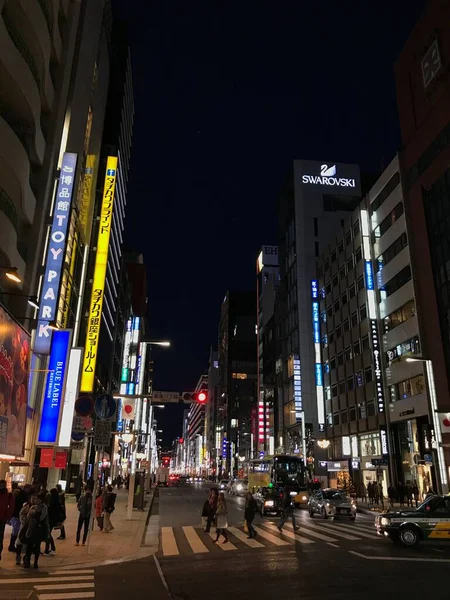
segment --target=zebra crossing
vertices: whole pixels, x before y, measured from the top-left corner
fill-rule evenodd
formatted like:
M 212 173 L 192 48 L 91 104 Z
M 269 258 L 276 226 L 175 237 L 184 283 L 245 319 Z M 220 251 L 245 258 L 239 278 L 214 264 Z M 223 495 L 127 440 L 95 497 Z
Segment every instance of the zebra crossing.
M 161 527 L 160 534 L 160 548 L 157 556 L 164 557 L 174 557 L 182 555 L 199 554 L 219 554 L 258 549 L 292 547 L 297 545 L 310 547 L 315 544 L 327 544 L 334 546 L 340 543 L 359 542 L 364 542 L 382 539 L 376 534 L 372 520 L 364 520 L 354 523 L 302 518 L 296 520 L 301 529 L 294 531 L 292 524 L 285 524 L 281 534 L 278 529 L 278 523 L 266 519 L 254 524 L 257 534 L 256 539 L 249 539 L 243 525 L 228 527 L 228 543 L 223 544 L 223 537 L 215 545 L 215 531 L 209 534 L 205 533 L 202 527 L 187 526 L 177 527 Z
M 3 576 L 0 580 L 0 598 L 5 597 L 44 600 L 95 600 L 95 590 L 94 569 L 60 570 L 55 570 L 40 574 L 31 570 L 25 574 L 21 570 L 10 576 Z

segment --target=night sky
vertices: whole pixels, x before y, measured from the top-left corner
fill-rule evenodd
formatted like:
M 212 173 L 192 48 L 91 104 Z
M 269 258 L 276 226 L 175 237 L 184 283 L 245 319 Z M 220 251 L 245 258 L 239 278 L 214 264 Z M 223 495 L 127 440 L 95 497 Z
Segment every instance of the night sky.
M 379 173 L 393 157 L 399 145 L 393 63 L 425 5 L 425 0 L 381 0 L 370 4 L 359 0 L 310 2 L 295 0 L 268 1 L 242 0 L 237 2 L 112 0 L 116 15 L 129 21 L 136 108 L 125 237 L 126 243 L 144 254 L 148 277 L 150 339 L 171 339 L 172 349 L 155 349 L 155 390 L 192 390 L 202 372 L 207 369 L 210 345 L 216 342 L 220 306 L 227 289 L 253 289 L 255 285 L 255 261 L 261 244 L 277 244 L 275 203 L 293 158 L 359 163 L 363 171 Z M 166 407 L 162 421 L 165 446 L 180 433 L 180 408 Z

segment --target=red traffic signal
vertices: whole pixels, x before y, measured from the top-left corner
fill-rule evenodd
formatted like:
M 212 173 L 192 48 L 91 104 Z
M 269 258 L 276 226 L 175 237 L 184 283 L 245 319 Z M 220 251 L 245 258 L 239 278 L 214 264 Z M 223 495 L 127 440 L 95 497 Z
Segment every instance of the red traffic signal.
M 194 393 L 193 398 L 194 401 L 201 404 L 205 404 L 207 401 L 207 394 L 203 391 L 199 392 Z

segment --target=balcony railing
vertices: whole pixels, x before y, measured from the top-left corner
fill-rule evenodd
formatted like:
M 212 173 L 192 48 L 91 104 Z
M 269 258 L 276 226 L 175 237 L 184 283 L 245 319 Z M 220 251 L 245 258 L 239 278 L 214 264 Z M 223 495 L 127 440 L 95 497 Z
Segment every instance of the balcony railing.
M 9 16 L 4 11 L 3 18 L 5 25 L 10 37 L 17 49 L 20 53 L 24 59 L 28 66 L 39 89 L 40 87 L 40 82 L 38 69 L 34 60 L 27 46 L 18 32 Z

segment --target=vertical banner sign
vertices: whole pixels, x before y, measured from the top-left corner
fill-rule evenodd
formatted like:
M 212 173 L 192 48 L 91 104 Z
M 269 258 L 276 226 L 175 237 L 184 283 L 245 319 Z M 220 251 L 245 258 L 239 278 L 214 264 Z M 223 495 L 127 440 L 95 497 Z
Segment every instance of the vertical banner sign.
M 93 281 L 88 321 L 86 343 L 80 388 L 81 392 L 92 392 L 94 387 L 94 380 L 100 330 L 108 254 L 113 214 L 113 206 L 118 157 L 108 156 L 107 164 L 98 235 L 97 248 Z
M 38 443 L 55 444 L 57 439 L 58 428 L 62 402 L 63 398 L 66 369 L 71 340 L 71 330 L 55 330 L 53 336 L 51 350 L 48 366 L 48 373 L 45 388 L 38 439 Z
M 53 448 L 42 448 L 41 450 L 39 467 L 44 468 L 52 468 L 53 466 L 53 456 L 54 452 Z
M 325 431 L 325 411 L 324 402 L 323 379 L 322 358 L 320 340 L 320 324 L 319 315 L 320 311 L 319 300 L 319 289 L 317 280 L 311 280 L 311 287 L 312 309 L 313 333 L 315 360 L 316 397 L 319 431 Z
M 65 390 L 60 429 L 58 439 L 58 446 L 62 448 L 70 447 L 73 420 L 74 416 L 75 402 L 78 396 L 79 376 L 83 352 L 83 348 L 71 348 Z
M 377 398 L 378 412 L 383 413 L 385 409 L 384 391 L 383 388 L 382 371 L 381 354 L 377 323 L 376 319 L 372 319 L 370 322 L 372 342 L 372 347 L 374 363 L 375 381 Z
M 64 153 L 61 168 L 60 175 L 54 207 L 52 223 L 45 266 L 45 270 L 41 294 L 39 315 L 33 350 L 37 354 L 49 355 L 52 338 L 52 331 L 49 327 L 51 321 L 56 318 L 57 305 L 59 300 L 59 290 L 65 252 L 67 232 L 70 218 L 70 213 L 77 160 L 77 153 Z

